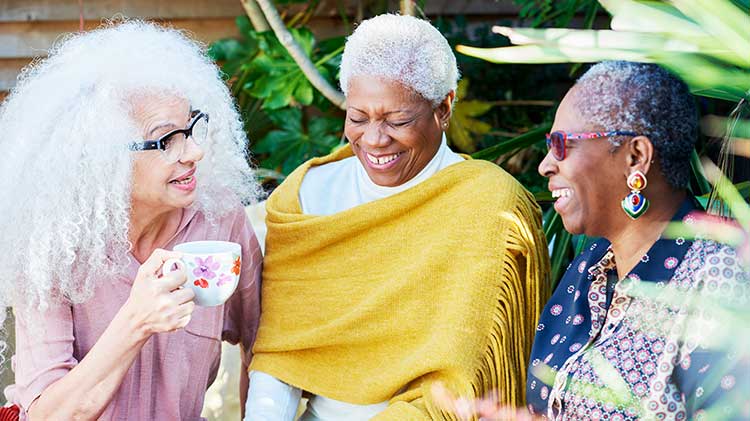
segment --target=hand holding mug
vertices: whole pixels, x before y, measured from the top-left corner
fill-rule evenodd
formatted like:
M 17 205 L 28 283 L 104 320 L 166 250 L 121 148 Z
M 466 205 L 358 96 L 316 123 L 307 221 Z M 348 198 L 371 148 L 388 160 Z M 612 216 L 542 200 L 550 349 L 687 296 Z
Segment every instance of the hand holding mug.
M 182 253 L 158 249 L 157 248 L 139 269 L 131 289 L 130 295 L 124 306 L 128 311 L 131 319 L 145 335 L 150 335 L 156 333 L 167 332 L 182 328 L 188 324 L 195 305 L 193 299 L 195 294 L 188 288 L 180 288 L 185 282 L 185 275 L 179 272 L 169 273 L 159 277 L 158 273 L 162 271 L 163 264 L 171 259 L 180 257 Z

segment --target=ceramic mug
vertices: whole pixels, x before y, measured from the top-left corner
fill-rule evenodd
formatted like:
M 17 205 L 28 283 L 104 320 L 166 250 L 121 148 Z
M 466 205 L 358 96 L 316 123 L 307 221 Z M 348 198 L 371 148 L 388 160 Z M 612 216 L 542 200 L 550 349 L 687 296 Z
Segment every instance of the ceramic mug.
M 166 261 L 162 267 L 162 272 L 166 274 L 180 270 L 185 273 L 187 279 L 183 287 L 190 288 L 195 292 L 194 302 L 201 306 L 217 306 L 223 304 L 234 292 L 238 284 L 241 265 L 241 246 L 237 243 L 222 241 L 197 241 L 178 244 L 173 250 L 183 253 L 182 258 L 178 259 L 173 258 Z

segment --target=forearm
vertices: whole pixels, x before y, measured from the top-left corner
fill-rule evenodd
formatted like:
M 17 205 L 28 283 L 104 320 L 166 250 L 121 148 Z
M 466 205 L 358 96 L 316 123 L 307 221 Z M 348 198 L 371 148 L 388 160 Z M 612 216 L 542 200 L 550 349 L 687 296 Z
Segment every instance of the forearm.
M 124 306 L 116 315 L 97 342 L 82 360 L 72 370 L 59 380 L 47 387 L 41 395 L 29 408 L 30 420 L 94 420 L 100 416 L 114 396 L 121 384 L 125 375 L 150 335 L 136 327 Z
M 254 371 L 249 374 L 249 385 L 245 407 L 244 421 L 294 421 L 300 401 L 302 391 L 295 387 L 289 385 L 268 374 L 261 372 Z

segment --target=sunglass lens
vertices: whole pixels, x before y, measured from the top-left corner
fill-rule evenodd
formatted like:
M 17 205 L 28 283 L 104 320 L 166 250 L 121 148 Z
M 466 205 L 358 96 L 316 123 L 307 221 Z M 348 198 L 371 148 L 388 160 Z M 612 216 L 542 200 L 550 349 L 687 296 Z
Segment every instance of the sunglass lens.
M 552 151 L 553 155 L 556 159 L 560 161 L 564 159 L 565 155 L 565 137 L 564 133 L 560 132 L 554 132 L 550 134 L 548 144 L 549 147 Z

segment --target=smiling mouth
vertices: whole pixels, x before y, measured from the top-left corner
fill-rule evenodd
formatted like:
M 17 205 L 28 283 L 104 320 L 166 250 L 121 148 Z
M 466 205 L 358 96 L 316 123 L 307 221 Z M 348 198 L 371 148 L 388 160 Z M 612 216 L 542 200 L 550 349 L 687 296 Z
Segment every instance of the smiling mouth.
M 193 181 L 194 177 L 195 176 L 191 175 L 190 176 L 183 178 L 184 179 L 170 181 L 170 184 L 174 184 L 185 185 L 189 184 Z
M 572 190 L 567 188 L 562 188 L 564 189 L 556 189 L 551 192 L 553 198 L 568 197 L 572 194 Z
M 373 164 L 378 165 L 384 165 L 394 160 L 400 156 L 403 152 L 392 154 L 379 157 L 376 157 L 366 152 L 367 159 Z

